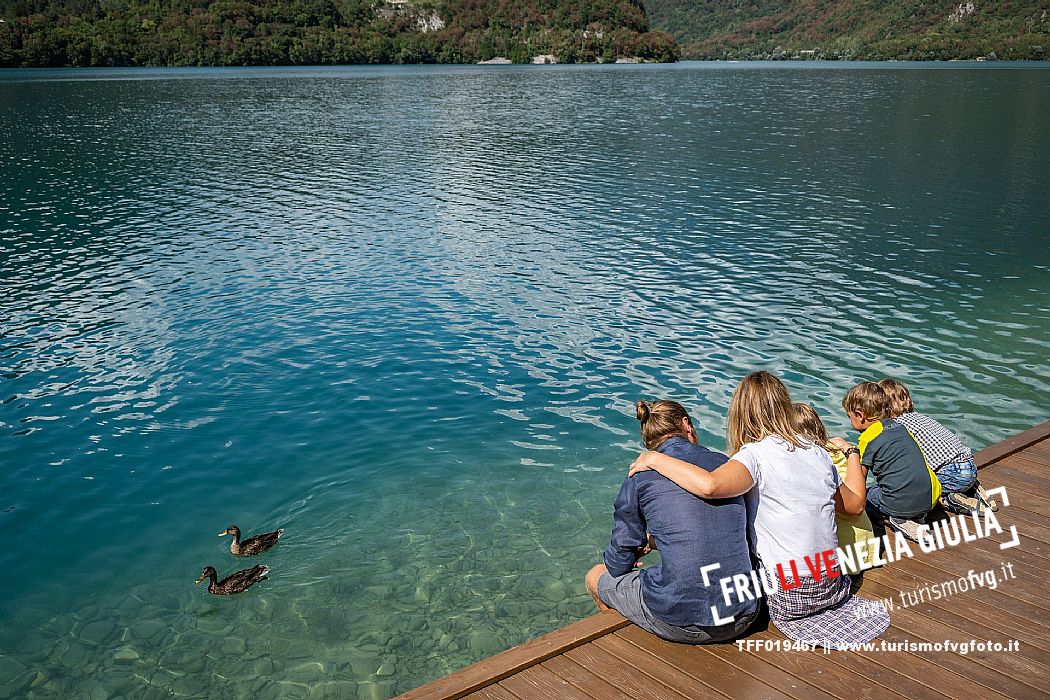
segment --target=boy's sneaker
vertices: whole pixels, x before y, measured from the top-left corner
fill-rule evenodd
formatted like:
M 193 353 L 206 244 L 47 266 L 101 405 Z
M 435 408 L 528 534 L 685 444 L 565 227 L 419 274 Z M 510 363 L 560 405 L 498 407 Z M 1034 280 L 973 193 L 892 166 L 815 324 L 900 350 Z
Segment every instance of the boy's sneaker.
M 907 539 L 913 542 L 918 542 L 918 527 L 924 523 L 919 521 L 889 516 L 886 520 L 887 526 L 903 535 Z
M 971 514 L 980 510 L 981 504 L 978 498 L 958 492 L 952 492 L 945 495 L 941 498 L 942 505 L 947 509 L 958 514 Z
M 993 512 L 998 512 L 998 505 L 995 499 L 990 498 L 987 492 L 981 484 L 977 481 L 976 486 L 976 497 L 980 503 L 979 508 L 981 510 L 987 509 Z

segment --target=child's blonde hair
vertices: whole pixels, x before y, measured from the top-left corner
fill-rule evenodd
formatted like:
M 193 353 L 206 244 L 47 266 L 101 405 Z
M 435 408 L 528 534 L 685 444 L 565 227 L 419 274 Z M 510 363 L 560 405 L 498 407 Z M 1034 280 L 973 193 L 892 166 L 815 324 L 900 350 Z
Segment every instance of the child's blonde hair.
M 880 420 L 889 416 L 891 409 L 890 397 L 880 385 L 874 382 L 865 381 L 859 383 L 850 389 L 842 400 L 842 407 L 847 413 L 858 412 L 863 415 L 866 420 Z
M 671 437 L 679 436 L 689 438 L 688 434 L 682 429 L 682 418 L 686 419 L 688 425 L 692 429 L 692 422 L 686 410 L 680 403 L 669 400 L 662 400 L 647 402 L 639 400 L 635 404 L 636 416 L 640 422 L 641 435 L 646 448 L 650 450 L 655 450 L 665 441 Z
M 803 448 L 799 435 L 795 413 L 788 390 L 780 380 L 768 372 L 761 371 L 748 374 L 736 388 L 732 397 L 727 418 L 727 440 L 731 454 L 737 452 L 745 444 L 759 441 L 771 435 L 777 435 L 793 446 Z
M 828 436 L 826 427 L 823 423 L 816 411 L 811 405 L 806 403 L 797 402 L 793 404 L 795 410 L 799 433 L 804 437 L 808 438 L 815 444 L 821 446 L 825 446 L 828 441 Z
M 889 378 L 884 378 L 878 382 L 878 385 L 883 388 L 890 400 L 890 413 L 891 417 L 895 418 L 904 413 L 913 412 L 915 409 L 910 392 L 904 384 L 896 380 Z

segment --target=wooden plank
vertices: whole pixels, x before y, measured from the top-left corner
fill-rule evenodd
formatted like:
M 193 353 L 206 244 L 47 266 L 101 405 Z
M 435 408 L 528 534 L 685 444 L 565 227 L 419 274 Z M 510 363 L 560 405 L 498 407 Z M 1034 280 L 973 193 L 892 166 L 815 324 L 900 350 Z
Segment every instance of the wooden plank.
M 960 548 L 973 547 L 980 547 L 987 550 L 1002 551 L 1004 556 L 1018 548 L 1044 558 L 1050 558 L 1050 528 L 1046 524 L 1047 520 L 1046 516 L 1026 509 L 1019 505 L 1011 498 L 1011 505 L 1000 509 L 995 517 L 1003 531 L 1003 535 L 996 535 L 992 538 L 983 538 L 973 542 L 963 542 L 947 551 L 953 551 Z M 1006 549 L 1000 549 L 1000 544 L 1008 542 L 1012 539 L 1011 526 L 1017 527 L 1019 545 Z M 972 521 L 967 521 L 968 530 L 973 533 Z
M 1050 629 L 1042 624 L 1045 617 L 1040 610 L 1021 601 L 1013 601 L 1007 606 L 1002 603 L 1002 599 L 964 594 L 943 598 L 933 604 L 937 607 L 957 606 L 973 611 L 977 622 L 993 618 L 1001 623 L 1008 621 L 1013 628 L 1023 630 L 1027 638 L 1039 638 L 1043 644 L 1050 644 Z M 930 566 L 920 560 L 910 560 L 907 565 L 891 566 L 878 572 L 882 575 L 876 579 L 865 574 L 865 586 L 870 579 L 886 582 L 888 586 L 905 591 L 911 591 L 931 585 L 938 584 L 951 577 L 941 570 Z
M 995 698 L 1002 697 L 998 692 L 976 682 L 964 679 L 956 679 L 952 688 L 942 687 L 943 665 L 912 652 L 881 650 L 881 642 L 904 644 L 913 641 L 905 632 L 891 624 L 890 628 L 872 643 L 876 647 L 869 651 L 832 652 L 827 658 L 831 662 L 843 667 L 847 672 L 863 669 L 863 674 L 878 679 L 884 687 L 892 687 L 895 692 L 906 693 L 909 698 L 932 698 L 951 697 L 960 700 L 969 700 L 980 697 Z
M 468 700 L 521 700 L 509 691 L 498 685 L 490 685 L 464 697 Z
M 1034 455 L 1040 457 L 1037 461 L 1050 462 L 1050 440 L 1044 440 L 1044 441 L 1031 445 L 1024 450 L 1022 454 L 1029 455 Z
M 967 637 L 957 637 L 961 639 L 971 637 L 975 632 L 975 619 L 962 616 L 953 611 L 934 607 L 926 602 L 913 605 L 909 605 L 906 610 L 923 616 L 945 626 L 953 634 L 963 633 Z M 1037 664 L 1038 673 L 1043 674 L 1050 673 L 1050 653 L 1037 646 L 1024 643 L 1016 653 L 1030 664 Z M 985 625 L 989 632 L 1008 640 L 1019 638 L 1011 631 L 1002 629 L 996 624 L 997 620 L 993 618 Z M 894 590 L 881 584 L 869 584 L 870 593 L 883 598 L 890 597 L 897 598 Z M 892 620 L 899 610 L 904 608 L 895 608 L 891 615 Z
M 1050 437 L 1050 420 L 979 451 L 974 456 L 978 469 L 982 469 L 1005 457 L 1020 451 L 1034 444 L 1042 441 Z
M 1050 556 L 1050 527 L 1047 526 L 1045 517 L 1016 505 L 1011 501 L 1011 506 L 1005 509 L 1000 508 L 1000 512 L 996 514 L 998 520 L 1004 531 L 1004 536 L 996 536 L 996 541 L 992 542 L 981 540 L 975 543 L 963 543 L 958 546 L 982 546 L 993 545 L 994 549 L 1005 552 L 1011 552 L 1015 549 L 999 550 L 999 543 L 1011 540 L 1011 526 L 1016 526 L 1019 538 L 1019 544 L 1017 548 L 1045 557 Z
M 1044 440 L 1043 442 L 1030 445 L 1019 452 L 1015 452 L 1008 457 L 994 464 L 999 465 L 1007 461 L 1020 460 L 1027 463 L 1025 467 L 1032 470 L 1036 473 L 1045 473 L 1050 467 L 1050 440 Z
M 1032 695 L 1038 688 L 1025 682 L 1024 678 L 1017 678 L 1001 671 L 1007 654 L 974 650 L 964 656 L 954 652 L 945 651 L 937 654 L 935 662 L 947 671 L 953 669 L 959 672 L 959 677 L 967 678 L 990 689 L 1005 693 L 1013 697 L 1023 697 Z M 894 626 L 909 641 L 924 641 L 932 643 L 943 642 L 947 639 L 954 641 L 968 641 L 972 634 L 965 639 L 953 638 L 953 631 L 936 621 L 928 619 L 906 608 L 896 608 L 891 614 Z M 1008 639 L 1001 638 L 990 640 L 1006 643 Z M 1031 668 L 1040 668 L 1035 665 L 1027 664 Z
M 982 482 L 986 489 L 1000 485 L 1005 486 L 1010 504 L 1007 509 L 1015 506 L 1035 512 L 1047 513 L 1050 508 L 1050 501 L 1038 487 L 1017 479 L 1006 473 L 1000 473 L 998 469 L 989 475 L 988 483 Z
M 957 682 L 945 683 L 943 679 L 943 667 L 935 660 L 913 652 L 886 652 L 881 650 L 844 652 L 842 658 L 850 664 L 881 665 L 892 669 L 905 676 L 934 690 L 936 695 L 959 700 L 996 700 L 1002 697 L 1000 693 L 968 679 L 957 679 Z M 904 632 L 891 626 L 879 639 L 902 644 L 909 641 Z
M 639 671 L 659 680 L 676 691 L 688 697 L 696 697 L 700 695 L 714 695 L 720 697 L 734 697 L 734 679 L 730 676 L 700 676 L 687 669 L 668 663 L 662 656 L 641 648 L 617 636 L 618 632 L 595 640 L 593 644 L 618 658 L 624 663 L 629 664 Z M 768 687 L 756 688 L 754 697 L 775 697 L 781 700 L 788 697 Z M 712 683 L 712 678 L 718 678 L 718 682 Z M 698 652 L 699 647 L 689 647 Z
M 880 684 L 868 675 L 866 667 L 853 665 L 847 667 L 830 661 L 832 656 L 817 652 L 749 650 L 745 648 L 741 653 L 755 659 L 761 660 L 765 656 L 776 659 L 777 664 L 791 675 L 818 687 L 830 694 L 842 697 L 846 700 L 854 700 L 858 697 L 875 699 L 908 697 L 896 690 Z M 769 630 L 752 635 L 748 639 L 783 643 L 786 638 L 770 624 Z
M 913 699 L 939 700 L 944 697 L 956 697 L 951 693 L 946 693 L 945 689 L 927 684 L 939 676 L 938 666 L 909 653 L 883 652 L 878 647 L 883 639 L 890 641 L 907 641 L 907 638 L 901 638 L 899 632 L 892 627 L 871 643 L 877 646 L 870 651 L 826 652 L 821 656 L 826 662 L 840 666 L 845 672 L 863 676 L 882 686 Z M 789 639 L 772 625 L 768 633 L 785 641 Z M 967 692 L 958 694 L 958 700 L 968 700 L 975 696 L 970 687 Z M 857 656 L 865 657 L 865 663 L 856 663 Z M 920 673 L 925 667 L 927 675 Z M 820 652 L 808 652 L 815 655 Z
M 567 657 L 606 679 L 632 696 L 638 698 L 672 698 L 687 699 L 691 696 L 677 691 L 669 686 L 620 662 L 615 655 L 593 644 L 586 644 L 566 652 Z
M 629 624 L 620 614 L 610 610 L 593 615 L 455 672 L 401 695 L 401 700 L 431 699 L 454 700 L 539 663 L 551 657 Z
M 941 581 L 953 578 L 966 578 L 971 571 L 979 573 L 991 570 L 1001 577 L 1001 566 L 1015 550 L 991 550 L 983 548 L 979 542 L 966 546 L 962 546 L 923 557 L 922 562 L 945 573 Z M 972 588 L 972 595 L 983 596 L 985 592 L 992 593 L 1002 596 L 1004 606 L 1008 605 L 1015 606 L 1023 602 L 1030 606 L 1034 614 L 1050 616 L 1050 602 L 1042 591 L 1042 577 L 1028 567 L 1015 564 L 1014 569 L 1015 579 L 1001 582 L 994 592 L 986 588 Z
M 1050 528 L 1045 525 L 1046 517 L 1033 510 L 1013 496 L 1020 492 L 1015 488 L 1008 486 L 1007 491 L 1010 498 L 1010 506 L 1001 505 L 995 517 L 1003 531 L 1003 535 L 994 535 L 994 541 L 983 538 L 976 543 L 993 544 L 997 549 L 999 544 L 1007 542 L 1011 539 L 1010 526 L 1016 526 L 1021 537 L 1021 548 L 1040 554 L 1046 554 L 1050 539 Z M 940 526 L 943 538 L 944 528 L 949 526 L 945 521 L 955 518 L 963 518 L 964 522 L 955 525 L 961 529 L 964 525 L 972 536 L 977 533 L 971 516 L 946 513 L 936 521 L 944 523 Z M 950 549 L 973 546 L 974 542 L 964 542 Z M 917 549 L 917 545 L 912 544 L 913 551 Z M 929 525 L 935 525 L 932 520 Z M 1028 540 L 1035 540 L 1034 544 Z
M 1016 453 L 1000 462 L 995 462 L 995 468 L 982 474 L 982 485 L 988 480 L 1010 479 L 1032 485 L 1028 488 L 1050 489 L 1050 466 L 1036 465 L 1036 469 L 1031 466 L 1035 463 L 1021 457 L 1021 453 Z
M 986 473 L 983 478 L 993 480 L 1010 479 L 1028 484 L 1032 487 L 1044 490 L 1050 490 L 1050 465 L 1042 473 L 1028 468 L 1029 460 L 1021 460 L 1016 454 L 996 463 L 994 470 Z
M 541 665 L 588 694 L 602 700 L 633 700 L 631 696 L 617 688 L 604 679 L 581 666 L 564 655 L 558 655 L 544 661 Z
M 507 678 L 500 682 L 500 686 L 517 696 L 526 700 L 600 700 L 585 692 L 548 670 L 539 665 L 534 665 Z
M 698 685 L 711 687 L 714 693 L 731 697 L 755 694 L 760 697 L 771 691 L 773 686 L 746 673 L 711 654 L 707 645 L 693 646 L 686 644 L 678 644 L 658 638 L 631 625 L 611 635 L 619 643 L 618 649 L 624 650 L 625 643 L 639 652 L 663 659 L 672 666 L 695 679 Z M 610 637 L 603 637 L 601 641 L 606 642 Z M 621 651 L 625 655 L 630 656 L 629 652 Z
M 966 577 L 968 590 L 959 594 L 976 596 L 981 599 L 994 599 L 1000 606 L 1022 611 L 1027 615 L 1044 615 L 1050 612 L 1050 602 L 1037 593 L 1042 591 L 1042 572 L 1020 562 L 1023 556 L 1036 556 L 1021 552 L 1017 549 L 1000 550 L 993 544 L 979 541 L 969 545 L 918 557 L 909 563 L 918 570 L 928 567 L 924 573 L 934 582 L 942 582 Z M 993 592 L 990 588 L 971 585 L 968 576 L 971 571 L 978 575 L 989 570 L 995 571 L 999 584 Z M 1005 581 L 1001 567 L 1012 559 L 1014 564 L 1012 573 L 1014 578 Z M 1036 557 L 1036 561 L 1042 561 L 1042 557 Z
M 1016 639 L 1020 639 L 1044 651 L 1050 651 L 1050 629 L 1036 619 L 1017 614 L 1013 611 L 1002 607 L 1002 601 L 989 597 L 984 599 L 963 594 L 935 600 L 930 599 L 917 604 L 921 609 L 929 609 L 937 614 L 953 612 L 977 625 L 986 619 L 994 621 L 994 628 Z M 876 596 L 880 599 L 891 598 L 894 605 L 903 605 L 900 595 L 901 591 L 913 593 L 916 588 L 928 584 L 925 579 L 901 577 L 895 580 L 884 577 L 877 581 L 866 576 L 861 592 L 868 598 Z
M 751 676 L 800 700 L 806 700 L 820 698 L 827 700 L 838 697 L 821 689 L 805 680 L 792 675 L 775 664 L 779 662 L 778 655 L 763 656 L 746 654 L 734 644 L 715 644 L 704 647 L 708 652 Z M 848 698 L 852 696 L 843 690 L 839 692 Z M 623 635 L 627 630 L 620 630 L 615 636 Z

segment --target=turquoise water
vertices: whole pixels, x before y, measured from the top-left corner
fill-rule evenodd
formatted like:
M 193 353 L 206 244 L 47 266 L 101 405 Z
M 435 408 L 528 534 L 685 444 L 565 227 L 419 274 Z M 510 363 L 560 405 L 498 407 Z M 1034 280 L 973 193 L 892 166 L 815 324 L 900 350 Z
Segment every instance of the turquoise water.
M 78 71 L 5 71 L 0 84 L 0 697 L 387 697 L 590 613 L 581 578 L 608 540 L 614 495 L 639 444 L 631 405 L 636 398 L 676 397 L 693 410 L 706 443 L 721 447 L 728 395 L 748 370 L 772 369 L 823 412 L 833 433 L 848 430 L 838 399 L 856 379 L 893 375 L 910 383 L 919 404 L 980 448 L 1046 419 L 1049 335 L 1050 69 L 1010 65 L 682 64 L 676 66 Z M 192 583 L 207 563 L 224 574 L 256 562 L 233 559 L 215 534 L 233 522 L 247 532 L 287 528 L 279 546 L 256 560 L 271 566 L 270 579 L 238 597 L 216 599 Z

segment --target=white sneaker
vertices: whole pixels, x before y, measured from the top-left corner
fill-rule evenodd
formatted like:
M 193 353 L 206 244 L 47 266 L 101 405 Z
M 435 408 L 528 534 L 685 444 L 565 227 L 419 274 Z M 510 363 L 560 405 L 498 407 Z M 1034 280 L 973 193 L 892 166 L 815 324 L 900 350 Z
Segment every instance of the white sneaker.
M 887 526 L 903 535 L 907 539 L 913 542 L 918 542 L 918 527 L 924 523 L 915 520 L 899 518 L 889 516 L 886 521 Z

